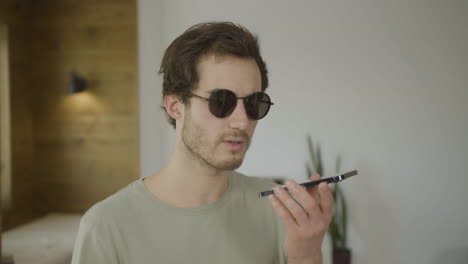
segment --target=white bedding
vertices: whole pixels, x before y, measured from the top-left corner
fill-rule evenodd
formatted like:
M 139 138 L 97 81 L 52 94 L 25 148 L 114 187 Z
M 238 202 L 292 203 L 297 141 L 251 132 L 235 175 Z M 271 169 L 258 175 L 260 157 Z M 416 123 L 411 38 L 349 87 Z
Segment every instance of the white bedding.
M 12 255 L 16 264 L 70 264 L 74 243 L 79 226 L 80 214 L 72 214 L 52 213 L 30 223 L 18 227 L 12 230 L 2 233 L 2 244 L 4 255 Z

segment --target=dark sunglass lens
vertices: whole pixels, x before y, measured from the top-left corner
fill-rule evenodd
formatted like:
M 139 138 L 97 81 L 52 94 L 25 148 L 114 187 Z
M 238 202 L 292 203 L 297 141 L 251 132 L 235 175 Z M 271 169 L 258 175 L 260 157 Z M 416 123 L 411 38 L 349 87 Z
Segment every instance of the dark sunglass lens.
M 217 90 L 211 93 L 210 97 L 210 101 L 209 105 L 210 111 L 213 115 L 219 118 L 223 118 L 227 116 L 232 113 L 232 112 L 235 108 L 237 101 L 237 99 L 234 93 L 228 90 L 223 89 L 221 90 Z
M 261 92 L 257 92 L 247 97 L 245 101 L 246 112 L 252 119 L 257 120 L 261 119 L 266 116 L 269 110 L 271 102 L 270 97 L 265 93 Z

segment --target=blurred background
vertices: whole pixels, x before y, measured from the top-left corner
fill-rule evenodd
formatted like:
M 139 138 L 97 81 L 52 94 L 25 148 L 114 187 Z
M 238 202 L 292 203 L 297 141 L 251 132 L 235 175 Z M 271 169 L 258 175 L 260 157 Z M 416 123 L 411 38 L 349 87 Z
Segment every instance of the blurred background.
M 340 184 L 348 206 L 348 243 L 354 264 L 363 263 L 468 263 L 468 228 L 464 225 L 468 218 L 468 64 L 468 2 L 464 0 L 433 1 L 429 0 L 284 1 L 96 0 L 0 0 L 0 76 L 1 142 L 2 244 L 4 255 L 12 255 L 17 263 L 69 263 L 80 216 L 92 205 L 140 177 L 150 176 L 167 162 L 174 143 L 174 131 L 166 122 L 160 109 L 161 81 L 157 73 L 163 52 L 173 39 L 194 23 L 223 20 L 240 23 L 259 36 L 262 53 L 270 72 L 270 86 L 267 91 L 275 104 L 266 118 L 259 122 L 251 147 L 239 171 L 251 176 L 307 180 L 305 165 L 309 160 L 306 134 L 321 146 L 326 177 L 335 174 L 335 158 L 340 155 L 342 172 L 358 168 L 359 175 Z M 86 80 L 86 90 L 73 94 L 66 93 L 73 79 L 71 73 Z M 324 244 L 325 263 L 331 263 L 329 237 Z

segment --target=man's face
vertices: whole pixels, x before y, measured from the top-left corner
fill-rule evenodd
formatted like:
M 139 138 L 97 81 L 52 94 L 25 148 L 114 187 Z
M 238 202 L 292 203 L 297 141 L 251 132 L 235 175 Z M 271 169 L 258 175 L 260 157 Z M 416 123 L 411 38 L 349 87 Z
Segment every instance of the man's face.
M 190 154 L 207 166 L 221 170 L 232 170 L 240 167 L 253 135 L 257 122 L 248 118 L 243 101 L 239 99 L 233 113 L 224 118 L 219 118 L 210 113 L 208 102 L 199 98 L 192 97 L 189 104 L 185 108 L 182 124 L 182 141 Z M 261 75 L 255 60 L 228 56 L 207 55 L 200 58 L 197 68 L 199 77 L 199 81 L 195 90 L 191 93 L 208 98 L 211 91 L 218 89 L 226 89 L 235 93 L 237 97 L 244 97 L 261 90 Z M 240 145 L 231 142 L 233 141 L 241 141 Z

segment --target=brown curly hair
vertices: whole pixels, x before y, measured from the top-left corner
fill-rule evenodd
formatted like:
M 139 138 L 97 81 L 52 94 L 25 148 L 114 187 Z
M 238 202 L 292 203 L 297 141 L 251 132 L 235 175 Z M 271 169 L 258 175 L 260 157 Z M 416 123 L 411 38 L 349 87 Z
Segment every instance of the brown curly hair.
M 242 26 L 231 22 L 210 22 L 197 24 L 191 27 L 173 41 L 166 50 L 163 57 L 159 71 L 163 76 L 163 98 L 167 95 L 174 94 L 180 98 L 184 104 L 188 103 L 188 97 L 186 93 L 193 90 L 194 86 L 199 80 L 198 74 L 196 69 L 199 58 L 203 55 L 209 54 L 222 55 L 231 55 L 243 58 L 251 58 L 255 60 L 260 71 L 263 92 L 268 86 L 268 73 L 266 65 L 261 56 L 258 41 L 258 37 Z M 167 114 L 167 111 L 163 104 L 162 108 L 165 110 L 168 122 L 175 128 L 175 120 Z

